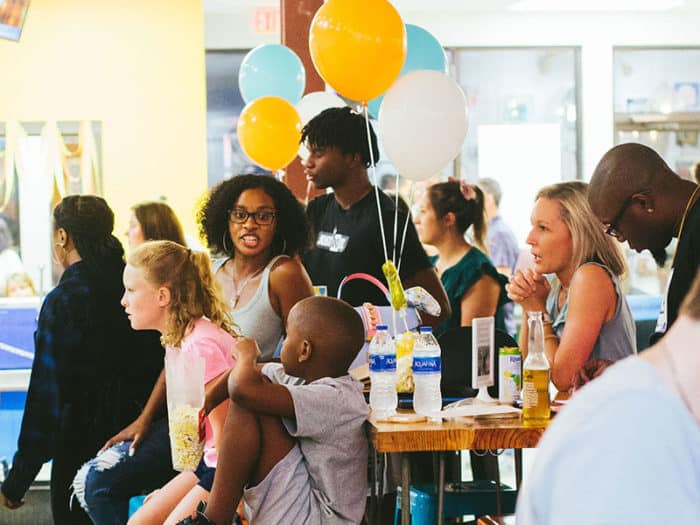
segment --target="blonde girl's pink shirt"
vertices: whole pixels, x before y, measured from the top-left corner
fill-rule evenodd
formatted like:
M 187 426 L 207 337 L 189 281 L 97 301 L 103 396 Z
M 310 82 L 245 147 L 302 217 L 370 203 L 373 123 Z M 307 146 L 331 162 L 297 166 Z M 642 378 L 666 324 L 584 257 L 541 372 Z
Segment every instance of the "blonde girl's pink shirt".
M 201 318 L 194 323 L 193 329 L 182 339 L 180 349 L 172 347 L 166 348 L 166 352 L 178 351 L 187 352 L 196 352 L 205 360 L 205 384 L 219 376 L 224 372 L 232 368 L 235 364 L 232 350 L 235 345 L 235 339 L 228 333 L 205 318 Z M 205 421 L 206 433 L 204 455 L 205 464 L 210 467 L 216 467 L 217 459 L 217 453 L 215 448 L 212 428 L 208 416 Z

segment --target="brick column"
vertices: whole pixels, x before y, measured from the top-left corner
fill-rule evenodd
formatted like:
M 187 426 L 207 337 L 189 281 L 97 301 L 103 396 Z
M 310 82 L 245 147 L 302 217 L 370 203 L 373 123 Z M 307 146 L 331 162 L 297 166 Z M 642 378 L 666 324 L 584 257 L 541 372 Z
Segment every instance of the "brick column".
M 300 58 L 306 70 L 306 87 L 304 93 L 325 90 L 325 84 L 314 67 L 310 55 L 308 41 L 310 24 L 316 12 L 323 4 L 323 0 L 280 0 L 281 24 L 281 43 L 293 50 Z M 302 199 L 306 198 L 307 184 L 299 158 L 297 157 L 287 168 L 286 183 L 297 198 Z M 313 188 L 310 199 L 321 193 Z

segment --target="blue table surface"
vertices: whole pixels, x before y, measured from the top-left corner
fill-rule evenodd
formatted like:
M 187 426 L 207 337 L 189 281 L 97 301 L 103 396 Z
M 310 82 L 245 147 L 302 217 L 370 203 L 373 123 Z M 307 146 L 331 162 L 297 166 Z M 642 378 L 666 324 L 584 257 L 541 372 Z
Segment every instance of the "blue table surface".
M 633 318 L 637 321 L 657 320 L 663 298 L 663 297 L 659 295 L 654 296 L 650 295 L 643 295 L 630 295 L 626 296 Z
M 37 324 L 37 309 L 33 307 L 11 308 L 0 306 L 0 370 L 23 369 L 31 369 L 34 352 L 34 334 Z

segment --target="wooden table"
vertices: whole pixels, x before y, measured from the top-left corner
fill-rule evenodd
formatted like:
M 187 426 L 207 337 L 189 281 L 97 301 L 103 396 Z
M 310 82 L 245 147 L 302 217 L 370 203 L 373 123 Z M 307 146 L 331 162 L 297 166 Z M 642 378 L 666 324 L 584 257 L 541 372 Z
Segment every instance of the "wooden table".
M 376 453 L 401 453 L 401 484 L 402 488 L 401 513 L 401 524 L 406 525 L 410 524 L 410 505 L 409 498 L 410 476 L 410 452 L 429 451 L 436 452 L 481 449 L 515 449 L 516 471 L 516 483 L 519 487 L 522 476 L 522 449 L 535 447 L 547 426 L 525 426 L 519 417 L 502 419 L 462 418 L 450 421 L 413 423 L 398 423 L 378 422 L 370 415 L 370 441 Z M 438 483 L 438 516 L 442 517 L 444 484 L 444 456 L 440 453 L 439 460 Z M 376 488 L 374 483 L 372 487 L 373 495 Z M 501 485 L 498 479 L 497 491 Z

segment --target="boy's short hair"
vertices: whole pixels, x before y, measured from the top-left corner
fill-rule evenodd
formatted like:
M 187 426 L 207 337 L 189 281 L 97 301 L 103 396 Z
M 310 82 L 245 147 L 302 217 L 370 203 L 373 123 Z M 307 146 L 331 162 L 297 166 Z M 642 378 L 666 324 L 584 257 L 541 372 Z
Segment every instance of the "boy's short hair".
M 337 373 L 345 373 L 364 344 L 364 326 L 360 316 L 351 305 L 336 298 L 313 296 L 300 300 L 294 308 L 300 310 L 297 315 L 289 317 L 295 322 L 302 321 L 305 325 L 302 330 L 311 341 L 315 345 L 322 350 L 322 355 L 329 357 L 328 361 Z
M 366 168 L 372 166 L 367 136 L 365 118 L 347 107 L 341 108 L 329 108 L 323 111 L 309 121 L 303 128 L 300 142 L 320 148 L 336 147 L 343 153 L 360 155 Z M 370 139 L 374 163 L 378 162 L 380 155 L 376 135 L 370 124 Z

